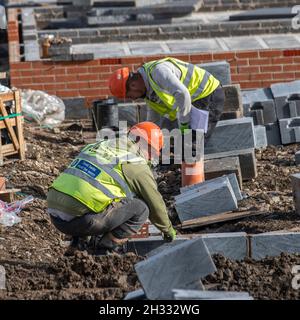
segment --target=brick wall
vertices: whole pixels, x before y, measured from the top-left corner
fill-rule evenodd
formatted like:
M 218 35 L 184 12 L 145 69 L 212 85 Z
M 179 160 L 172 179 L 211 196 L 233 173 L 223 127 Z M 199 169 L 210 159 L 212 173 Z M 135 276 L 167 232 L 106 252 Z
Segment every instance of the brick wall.
M 89 106 L 93 100 L 101 98 L 106 98 L 110 95 L 107 83 L 108 78 L 114 70 L 123 66 L 128 66 L 135 70 L 144 62 L 163 57 L 159 56 L 113 58 L 109 58 L 86 61 L 69 61 L 64 62 L 44 61 L 20 62 L 19 49 L 19 40 L 17 16 L 18 11 L 14 9 L 9 11 L 8 20 L 8 32 L 10 60 L 10 71 L 11 85 L 20 88 L 26 88 L 43 90 L 49 93 L 64 98 L 84 97 L 86 100 L 86 106 Z M 300 79 L 300 50 L 293 49 L 289 50 L 277 50 L 239 51 L 231 52 L 205 53 L 181 55 L 172 55 L 175 57 L 195 64 L 221 60 L 227 60 L 231 66 L 232 83 L 240 83 L 242 89 L 252 89 L 269 86 L 273 83 L 282 82 L 288 82 L 296 79 Z
M 151 56 L 147 57 L 140 57 L 101 59 L 77 62 L 10 62 L 11 78 L 11 85 L 20 88 L 27 88 L 43 90 L 50 94 L 54 94 L 62 98 L 81 97 L 86 97 L 87 107 L 92 100 L 108 97 L 110 93 L 107 86 L 107 81 L 111 73 L 116 69 L 126 65 L 135 70 L 144 62 L 162 57 L 163 56 Z M 231 66 L 232 83 L 240 83 L 242 89 L 251 89 L 270 86 L 272 83 L 293 81 L 291 80 L 300 79 L 300 50 L 262 50 L 260 51 L 248 51 L 216 53 L 202 53 L 190 55 L 175 55 L 173 56 L 194 63 L 201 63 L 222 60 L 227 60 Z

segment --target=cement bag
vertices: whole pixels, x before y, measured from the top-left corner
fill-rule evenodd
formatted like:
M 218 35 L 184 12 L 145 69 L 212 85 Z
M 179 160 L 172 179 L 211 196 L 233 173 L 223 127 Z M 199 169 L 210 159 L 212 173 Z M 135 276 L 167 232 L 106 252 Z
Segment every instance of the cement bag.
M 22 90 L 21 94 L 22 100 L 22 108 L 23 114 L 25 119 L 29 121 L 34 121 L 38 123 L 43 126 L 49 127 L 53 127 L 58 125 L 64 121 L 65 117 L 65 106 L 62 100 L 56 96 L 52 96 L 42 91 L 34 90 Z

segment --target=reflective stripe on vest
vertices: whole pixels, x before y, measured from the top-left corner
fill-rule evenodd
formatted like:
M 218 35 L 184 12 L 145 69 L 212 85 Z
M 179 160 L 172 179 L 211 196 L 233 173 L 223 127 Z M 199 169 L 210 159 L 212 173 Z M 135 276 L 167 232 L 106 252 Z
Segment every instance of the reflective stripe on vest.
M 106 187 L 96 180 L 90 177 L 86 174 L 80 170 L 76 168 L 66 168 L 68 169 L 64 170 L 64 173 L 70 174 L 79 178 L 80 178 L 85 181 L 92 185 L 94 187 L 100 190 L 108 197 L 112 199 L 116 198 L 115 197 Z
M 92 163 L 92 164 L 96 164 L 99 168 L 103 170 L 117 182 L 123 189 L 123 190 L 128 198 L 132 199 L 134 195 L 130 190 L 127 184 L 118 173 L 113 170 L 114 167 L 120 162 L 120 158 L 114 158 L 118 161 L 114 164 L 106 164 L 100 163 L 102 162 L 97 159 L 97 157 L 91 156 L 85 153 L 81 152 L 77 158 L 86 160 Z M 102 192 L 103 192 L 103 190 L 99 188 Z M 81 175 L 80 178 L 82 178 Z M 88 181 L 87 181 L 87 182 L 91 183 Z M 86 176 L 89 178 L 87 175 Z M 105 192 L 104 193 L 107 195 Z
M 206 85 L 209 80 L 210 74 L 207 72 L 205 72 L 202 80 L 198 88 L 192 96 L 192 101 L 198 97 L 203 91 Z

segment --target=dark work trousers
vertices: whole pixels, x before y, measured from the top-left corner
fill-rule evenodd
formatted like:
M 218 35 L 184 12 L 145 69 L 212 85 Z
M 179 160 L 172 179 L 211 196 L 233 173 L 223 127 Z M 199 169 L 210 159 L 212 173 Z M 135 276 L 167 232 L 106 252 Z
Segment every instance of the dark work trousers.
M 142 200 L 134 198 L 135 199 L 124 199 L 119 202 L 115 202 L 109 205 L 103 212 L 97 213 L 88 213 L 80 217 L 77 217 L 70 221 L 65 221 L 59 218 L 50 215 L 53 224 L 58 230 L 65 234 L 82 237 L 88 236 L 103 235 L 110 232 L 118 239 L 123 239 L 134 234 L 136 234 L 147 219 L 149 214 L 149 210 L 146 204 Z
M 207 142 L 213 131 L 216 126 L 217 122 L 219 121 L 224 108 L 224 106 L 225 96 L 221 84 L 213 93 L 203 99 L 197 100 L 192 103 L 196 108 L 208 111 L 209 113 L 209 120 L 207 133 L 205 135 L 205 143 Z

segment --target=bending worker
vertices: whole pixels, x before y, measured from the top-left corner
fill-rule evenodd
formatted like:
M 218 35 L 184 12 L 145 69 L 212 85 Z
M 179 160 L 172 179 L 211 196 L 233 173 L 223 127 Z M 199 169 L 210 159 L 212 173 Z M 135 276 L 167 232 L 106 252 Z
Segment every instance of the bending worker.
M 55 227 L 63 233 L 75 237 L 81 237 L 92 236 L 90 242 L 97 251 L 104 254 L 110 251 L 122 253 L 123 245 L 131 235 L 136 234 L 149 216 L 150 221 L 162 232 L 165 240 L 170 241 L 175 240 L 176 232 L 173 228 L 168 216 L 166 207 L 150 168 L 151 160 L 158 156 L 163 145 L 163 136 L 159 127 L 150 122 L 142 122 L 130 128 L 129 133 L 114 139 L 108 139 L 86 146 L 63 173 L 54 181 L 49 191 L 47 199 L 48 205 L 48 212 Z
M 112 95 L 120 99 L 136 99 L 143 98 L 150 107 L 159 114 L 168 118 L 172 121 L 178 119 L 180 129 L 182 133 L 190 129 L 190 114 L 192 105 L 195 107 L 209 112 L 209 116 L 207 132 L 204 138 L 208 139 L 221 116 L 224 106 L 224 94 L 219 81 L 215 77 L 205 70 L 192 64 L 173 58 L 168 57 L 163 59 L 148 62 L 144 64 L 135 72 L 130 72 L 129 68 L 125 67 L 117 70 L 112 74 L 109 80 L 109 85 Z

